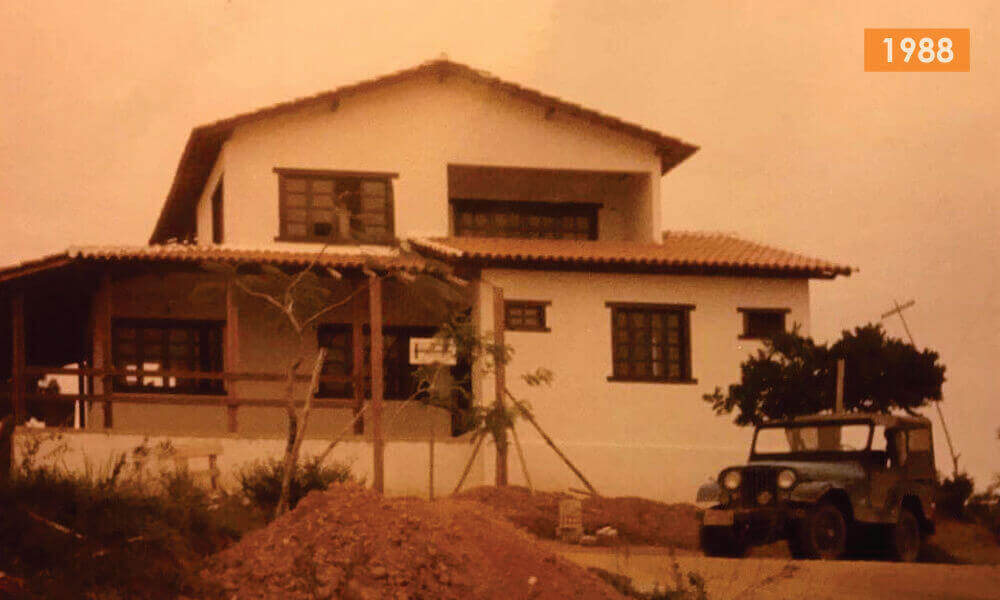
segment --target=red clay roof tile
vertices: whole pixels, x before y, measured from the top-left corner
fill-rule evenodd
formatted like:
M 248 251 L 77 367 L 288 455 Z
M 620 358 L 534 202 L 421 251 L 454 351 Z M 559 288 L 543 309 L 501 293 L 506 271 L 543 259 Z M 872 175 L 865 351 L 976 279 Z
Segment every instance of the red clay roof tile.
M 442 260 L 500 266 L 504 265 L 543 268 L 561 268 L 709 274 L 768 275 L 775 276 L 833 278 L 838 275 L 851 275 L 851 267 L 809 257 L 745 240 L 726 234 L 682 232 L 667 232 L 662 243 L 642 243 L 622 241 L 595 241 L 495 238 L 438 238 L 410 240 L 417 249 Z

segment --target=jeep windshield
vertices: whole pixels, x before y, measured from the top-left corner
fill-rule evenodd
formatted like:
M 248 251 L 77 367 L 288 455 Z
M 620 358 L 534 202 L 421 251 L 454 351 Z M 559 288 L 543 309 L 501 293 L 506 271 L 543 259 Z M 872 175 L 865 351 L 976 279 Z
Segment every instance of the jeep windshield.
M 872 425 L 868 423 L 858 423 L 814 423 L 770 425 L 760 426 L 755 433 L 751 454 L 751 458 L 761 458 L 817 456 L 835 458 L 839 455 L 868 450 L 871 439 Z

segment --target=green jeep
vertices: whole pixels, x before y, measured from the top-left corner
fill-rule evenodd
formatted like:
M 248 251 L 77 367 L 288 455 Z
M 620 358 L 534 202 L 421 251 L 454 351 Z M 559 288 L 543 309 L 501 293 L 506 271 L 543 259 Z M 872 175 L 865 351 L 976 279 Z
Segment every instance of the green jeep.
M 798 418 L 793 420 L 766 422 L 755 429 L 748 464 L 725 468 L 716 480 L 699 488 L 697 502 L 714 504 L 704 511 L 700 533 L 702 549 L 709 556 L 742 556 L 748 547 L 785 539 L 794 558 L 838 559 L 850 549 L 865 553 L 875 547 L 902 561 L 917 560 L 922 539 L 934 532 L 934 492 L 936 476 L 931 425 L 926 418 L 877 414 L 851 413 Z

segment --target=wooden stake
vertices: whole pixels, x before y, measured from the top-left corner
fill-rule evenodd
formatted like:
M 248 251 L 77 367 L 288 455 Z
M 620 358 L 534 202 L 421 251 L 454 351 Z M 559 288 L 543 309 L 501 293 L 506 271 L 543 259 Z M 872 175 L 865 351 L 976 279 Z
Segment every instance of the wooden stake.
M 382 320 L 382 292 L 381 279 L 376 276 L 370 278 L 369 287 L 370 335 L 371 343 L 370 358 L 373 452 L 373 489 L 379 494 L 384 494 L 384 441 L 382 428 L 383 392 L 383 343 Z
M 493 286 L 494 343 L 499 352 L 503 352 L 505 323 L 504 314 L 504 299 L 502 287 Z M 496 447 L 495 486 L 500 487 L 508 485 L 508 445 L 506 426 L 496 441 Z M 505 366 L 500 360 L 496 360 L 494 365 L 495 381 L 495 402 L 500 414 L 505 414 L 504 392 L 505 388 Z
M 434 501 L 434 480 L 435 444 L 435 436 L 433 427 L 433 423 L 430 430 L 429 447 L 429 479 L 428 483 L 429 489 L 429 500 Z
M 534 490 L 523 451 L 516 431 L 516 427 L 511 427 L 511 433 L 522 469 L 523 475 L 530 492 L 534 493 Z
M 467 463 L 457 484 L 452 493 L 454 495 L 460 490 L 471 469 L 477 455 L 487 434 L 485 433 L 481 433 L 476 440 L 473 451 Z
M 506 393 L 518 410 L 534 427 L 544 440 L 580 480 L 593 495 L 598 496 L 599 494 L 586 478 L 566 456 L 561 451 L 555 444 L 553 440 L 546 434 L 528 410 L 523 407 L 520 402 L 507 391 Z

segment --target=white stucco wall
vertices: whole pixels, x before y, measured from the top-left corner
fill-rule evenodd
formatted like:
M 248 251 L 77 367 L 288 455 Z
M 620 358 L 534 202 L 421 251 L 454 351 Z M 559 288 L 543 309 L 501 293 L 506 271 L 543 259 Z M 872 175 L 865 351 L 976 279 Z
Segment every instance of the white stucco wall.
M 435 76 L 426 76 L 343 99 L 335 111 L 325 104 L 237 127 L 227 142 L 216 170 L 225 172 L 225 230 L 227 243 L 243 245 L 272 245 L 278 232 L 278 177 L 273 171 L 275 167 L 399 173 L 394 185 L 396 235 L 401 238 L 416 235 L 445 235 L 449 234 L 448 164 L 607 171 L 648 174 L 647 182 L 659 182 L 660 163 L 651 143 L 557 112 L 547 119 L 544 108 L 482 85 L 451 77 L 440 83 Z M 636 241 L 658 241 L 660 227 L 659 186 L 647 183 L 637 192 L 641 208 L 630 221 Z M 211 189 L 207 186 L 198 210 L 199 240 L 210 240 L 210 221 L 205 219 Z
M 809 331 L 808 280 L 550 272 L 519 270 L 493 270 L 482 273 L 485 281 L 503 288 L 505 298 L 550 301 L 546 317 L 550 332 L 507 332 L 506 341 L 516 352 L 507 370 L 508 388 L 530 402 L 540 422 L 604 495 L 635 495 L 672 500 L 692 501 L 697 486 L 725 465 L 746 458 L 750 431 L 732 425 L 732 416 L 716 417 L 701 395 L 738 381 L 740 362 L 761 346 L 760 342 L 739 339 L 741 320 L 737 307 L 788 308 L 787 324 L 800 323 L 805 334 Z M 611 382 L 611 313 L 606 302 L 638 302 L 695 305 L 691 319 L 692 384 Z M 526 422 L 518 428 L 536 483 L 555 489 L 581 486 Z M 551 388 L 530 388 L 520 380 L 520 374 L 545 366 L 556 374 Z M 522 480 L 513 452 L 510 473 L 514 481 Z

